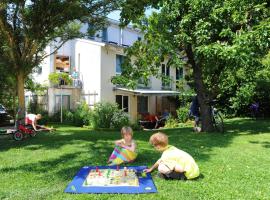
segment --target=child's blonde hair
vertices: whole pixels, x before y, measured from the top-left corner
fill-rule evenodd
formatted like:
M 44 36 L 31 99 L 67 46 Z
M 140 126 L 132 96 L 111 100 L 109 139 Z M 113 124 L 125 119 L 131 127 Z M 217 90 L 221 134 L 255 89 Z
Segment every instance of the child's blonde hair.
M 153 134 L 150 138 L 149 140 L 150 144 L 154 146 L 158 146 L 158 145 L 162 147 L 166 147 L 168 144 L 168 136 L 165 134 L 161 132 L 160 132 Z
M 122 127 L 121 131 L 121 135 L 123 138 L 125 134 L 131 134 L 129 135 L 133 136 L 133 131 L 131 127 L 125 126 L 123 127 Z

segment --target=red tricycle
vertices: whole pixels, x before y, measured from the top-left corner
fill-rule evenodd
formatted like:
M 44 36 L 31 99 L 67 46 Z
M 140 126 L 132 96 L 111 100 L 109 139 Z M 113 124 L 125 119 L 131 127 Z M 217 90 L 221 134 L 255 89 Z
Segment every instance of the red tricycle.
M 48 131 L 52 132 L 56 130 L 56 129 L 43 126 L 39 125 L 36 126 L 38 130 L 36 132 L 34 129 L 32 126 L 33 125 L 29 125 L 19 124 L 17 129 L 14 131 L 13 132 L 13 136 L 14 140 L 18 141 L 22 140 L 25 136 L 30 135 L 32 137 L 36 136 L 37 132 L 42 131 Z
M 32 137 L 36 136 L 37 133 L 36 132 L 33 128 L 32 125 L 29 125 L 19 124 L 17 129 L 13 132 L 13 136 L 14 140 L 19 141 L 23 139 L 25 137 L 23 136 L 30 135 Z

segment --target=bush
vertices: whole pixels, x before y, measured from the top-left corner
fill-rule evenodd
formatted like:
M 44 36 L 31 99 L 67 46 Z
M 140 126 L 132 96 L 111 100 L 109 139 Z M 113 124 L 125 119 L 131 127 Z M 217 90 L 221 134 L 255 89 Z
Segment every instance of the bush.
M 61 116 L 60 111 L 57 112 L 53 114 L 53 115 L 49 117 L 49 121 L 52 122 L 60 122 L 60 114 Z
M 177 109 L 177 115 L 179 122 L 183 123 L 187 122 L 187 121 L 189 117 L 189 107 L 187 104 L 185 107 L 181 107 Z
M 118 105 L 115 103 L 102 102 L 95 104 L 93 111 L 91 113 L 91 120 L 90 122 L 93 128 L 120 128 L 123 126 L 125 126 L 129 125 L 129 119 L 128 115 L 118 108 Z
M 42 125 L 46 125 L 49 121 L 49 119 L 48 112 L 46 111 L 42 111 L 38 113 L 42 115 L 42 117 L 39 121 L 38 123 Z
M 73 117 L 73 121 L 75 125 L 80 126 L 84 125 L 88 126 L 90 123 L 91 111 L 87 103 L 83 102 L 83 103 L 79 105 L 77 109 L 75 111 Z
M 62 113 L 63 121 L 64 123 L 73 124 L 74 122 L 74 113 L 73 115 L 72 111 L 67 110 L 63 110 L 63 115 Z
M 113 117 L 112 116 L 110 127 L 113 128 L 121 129 L 124 125 L 125 126 L 129 125 L 129 118 L 128 114 L 121 110 L 117 110 L 119 111 L 114 112 Z
M 177 119 L 174 118 L 170 116 L 167 120 L 166 119 L 165 126 L 163 127 L 168 128 L 177 128 L 178 127 L 178 123 Z
M 139 121 L 135 121 L 137 122 L 133 123 L 130 125 L 132 129 L 138 131 L 143 130 L 143 128 L 139 123 Z

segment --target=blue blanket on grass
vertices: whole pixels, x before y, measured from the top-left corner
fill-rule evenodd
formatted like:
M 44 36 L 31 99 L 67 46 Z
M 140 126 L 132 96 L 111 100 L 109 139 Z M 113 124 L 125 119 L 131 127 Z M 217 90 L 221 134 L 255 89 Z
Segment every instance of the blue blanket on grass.
M 95 170 L 99 171 L 99 169 L 122 169 L 125 167 L 113 166 L 85 166 L 80 169 L 70 184 L 69 184 L 65 190 L 66 193 L 119 193 L 128 194 L 149 193 L 154 193 L 158 192 L 153 181 L 150 173 L 146 174 L 146 176 L 142 176 L 140 175 L 143 170 L 146 169 L 146 166 L 130 166 L 126 167 L 128 171 L 130 169 L 136 171 L 138 175 L 139 185 L 137 186 L 85 186 L 85 182 L 86 178 L 91 170 Z

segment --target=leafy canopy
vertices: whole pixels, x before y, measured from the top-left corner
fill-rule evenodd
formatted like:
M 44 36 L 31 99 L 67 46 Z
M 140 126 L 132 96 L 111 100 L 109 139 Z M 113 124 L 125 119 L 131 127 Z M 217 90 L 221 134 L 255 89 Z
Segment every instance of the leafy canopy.
M 255 74 L 259 71 L 265 69 L 260 60 L 268 53 L 270 41 L 270 5 L 268 1 L 264 0 L 255 1 L 245 0 L 182 0 L 174 1 L 170 0 L 156 1 L 131 1 L 127 0 L 121 14 L 123 23 L 134 22 L 145 34 L 144 41 L 138 42 L 127 51 L 128 58 L 123 71 L 122 77 L 116 77 L 115 81 L 122 81 L 123 84 L 134 86 L 137 78 L 144 77 L 146 80 L 150 75 L 160 76 L 160 63 L 167 59 L 169 60 L 169 64 L 178 67 L 187 66 L 193 75 L 194 86 L 197 93 L 203 93 L 203 97 L 214 98 L 219 97 L 229 102 L 239 93 L 243 94 L 247 93 L 245 97 L 250 98 L 253 91 Z M 150 6 L 159 8 L 159 12 L 155 12 L 148 18 L 143 16 L 144 9 Z M 244 98 L 243 103 L 249 103 L 248 99 Z M 133 55 L 137 60 L 132 59 Z
M 50 44 L 50 54 L 54 53 L 59 48 L 67 41 L 74 38 L 83 37 L 94 32 L 92 27 L 99 28 L 105 23 L 105 19 L 109 12 L 116 9 L 118 6 L 118 0 L 79 0 L 20 0 L 1 0 L 0 5 L 0 66 L 4 66 L 7 70 L 7 73 L 14 75 L 16 82 L 19 101 L 19 106 L 24 109 L 24 90 L 25 78 L 31 73 L 33 68 L 38 67 L 47 55 L 44 50 Z M 91 25 L 87 33 L 83 34 L 80 30 L 82 24 L 87 23 Z

